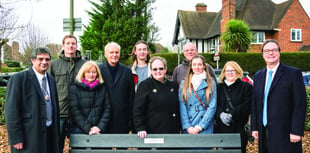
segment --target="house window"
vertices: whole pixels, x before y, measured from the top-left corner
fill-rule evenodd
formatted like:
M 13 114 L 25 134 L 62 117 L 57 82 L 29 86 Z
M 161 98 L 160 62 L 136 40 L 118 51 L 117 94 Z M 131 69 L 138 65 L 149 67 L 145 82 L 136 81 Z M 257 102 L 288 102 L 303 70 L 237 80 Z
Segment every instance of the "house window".
M 301 29 L 291 29 L 291 41 L 302 41 L 302 33 Z
M 252 44 L 262 44 L 265 40 L 265 33 L 263 32 L 253 32 L 253 39 Z

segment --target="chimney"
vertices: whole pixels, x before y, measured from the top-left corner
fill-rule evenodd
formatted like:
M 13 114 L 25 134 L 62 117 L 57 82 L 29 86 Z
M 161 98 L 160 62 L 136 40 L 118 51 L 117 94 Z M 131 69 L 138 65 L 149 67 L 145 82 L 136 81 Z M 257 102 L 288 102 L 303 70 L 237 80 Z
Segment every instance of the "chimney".
M 197 12 L 207 12 L 207 5 L 206 4 L 202 2 L 203 3 L 197 3 L 195 6 Z
M 226 23 L 231 19 L 235 19 L 236 15 L 236 0 L 222 0 L 222 12 L 221 29 L 221 33 L 223 33 L 224 32 Z

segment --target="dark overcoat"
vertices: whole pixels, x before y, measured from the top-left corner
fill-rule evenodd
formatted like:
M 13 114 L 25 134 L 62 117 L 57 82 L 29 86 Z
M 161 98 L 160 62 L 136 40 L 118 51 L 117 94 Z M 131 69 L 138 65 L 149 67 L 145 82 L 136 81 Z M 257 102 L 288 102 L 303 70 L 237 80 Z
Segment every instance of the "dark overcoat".
M 217 89 L 217 109 L 215 117 L 216 120 L 215 133 L 240 133 L 243 152 L 245 152 L 248 139 L 244 127 L 248 121 L 249 116 L 250 112 L 250 108 L 252 97 L 252 85 L 246 82 L 240 81 L 242 80 L 238 78 L 234 83 L 229 86 L 228 87 L 226 83 L 222 83 L 218 84 Z M 223 124 L 221 118 L 220 120 L 220 115 L 222 112 L 229 113 L 233 114 L 232 115 L 233 122 L 228 126 L 227 126 Z M 227 101 L 227 99 L 225 93 L 225 88 L 227 93 L 227 94 L 231 101 L 232 107 Z
M 134 124 L 136 131 L 146 131 L 150 134 L 159 134 L 176 133 L 180 133 L 181 126 L 180 121 L 179 105 L 178 96 L 178 88 L 176 83 L 171 81 L 167 80 L 163 83 L 152 78 L 147 78 L 146 80 L 142 81 L 138 88 L 134 103 L 133 110 L 133 118 Z
M 9 142 L 11 146 L 11 152 L 14 153 L 16 152 L 21 153 L 46 153 L 47 144 L 46 111 L 46 106 L 44 97 L 41 90 L 39 82 L 33 69 L 31 67 L 29 70 L 17 73 L 10 78 L 7 88 L 6 94 L 5 113 Z M 57 93 L 54 79 L 51 75 L 47 74 L 47 75 L 52 103 L 53 117 L 51 128 L 53 137 L 48 139 L 52 140 L 53 145 L 52 150 L 53 153 L 59 153 L 59 111 Z M 24 149 L 19 151 L 14 148 L 13 145 L 18 143 L 23 143 Z
M 108 62 L 103 62 L 99 67 L 103 78 L 107 87 L 111 102 L 111 114 L 110 121 L 109 121 L 107 133 L 119 134 L 124 133 L 128 133 L 132 128 L 132 106 L 134 99 L 135 94 L 133 77 L 130 69 L 122 64 L 120 63 L 117 64 L 117 72 L 115 78 L 113 79 L 108 66 Z
M 270 153 L 302 153 L 302 142 L 294 143 L 290 143 L 290 133 L 301 136 L 303 136 L 304 132 L 304 127 L 306 111 L 306 94 L 301 71 L 296 68 L 284 65 L 281 62 L 274 76 L 269 92 L 267 107 L 267 126 L 269 133 L 269 145 L 268 143 Z M 259 147 L 260 153 L 262 153 L 262 131 L 262 115 L 263 109 L 266 74 L 267 69 L 265 68 L 256 73 L 254 77 L 253 96 L 252 104 L 251 125 L 251 131 L 259 131 Z

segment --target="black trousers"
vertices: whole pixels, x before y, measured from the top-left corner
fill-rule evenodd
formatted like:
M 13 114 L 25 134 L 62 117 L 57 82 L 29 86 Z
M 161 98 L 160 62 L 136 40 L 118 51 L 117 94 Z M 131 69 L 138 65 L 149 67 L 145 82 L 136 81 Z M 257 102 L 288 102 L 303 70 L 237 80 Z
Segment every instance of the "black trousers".
M 262 130 L 262 145 L 263 151 L 261 152 L 265 153 L 269 153 L 269 145 L 268 141 L 269 137 L 268 131 L 268 127 L 266 126 L 267 127 L 263 127 Z
M 47 147 L 47 153 L 53 153 L 54 148 L 53 147 L 54 145 L 53 144 L 54 140 L 53 142 L 52 128 L 50 127 L 46 127 L 47 133 L 47 145 L 46 143 Z

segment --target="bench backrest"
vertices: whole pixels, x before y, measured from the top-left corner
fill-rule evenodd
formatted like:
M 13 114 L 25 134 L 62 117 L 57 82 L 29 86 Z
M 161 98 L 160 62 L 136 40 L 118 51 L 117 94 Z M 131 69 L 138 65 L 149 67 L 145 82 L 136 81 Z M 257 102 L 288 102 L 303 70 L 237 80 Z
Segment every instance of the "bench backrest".
M 112 148 L 141 148 L 137 150 L 118 150 L 121 152 L 125 152 L 130 151 L 130 153 L 139 152 L 143 152 L 141 149 L 146 148 L 150 148 L 153 150 L 148 150 L 144 151 L 144 152 L 177 152 L 175 153 L 185 152 L 189 153 L 190 152 L 228 152 L 241 153 L 241 143 L 239 134 L 201 134 L 197 135 L 185 134 L 149 134 L 146 139 L 141 139 L 135 134 L 108 134 L 90 135 L 92 136 L 81 134 L 71 134 L 70 137 L 70 146 L 71 148 L 70 153 L 85 152 L 89 153 L 92 152 L 110 152 Z M 196 148 L 210 148 L 209 150 L 199 150 Z M 220 150 L 211 150 L 211 148 L 221 148 Z M 225 148 L 230 148 L 226 150 Z M 183 150 L 176 150 L 181 149 Z

